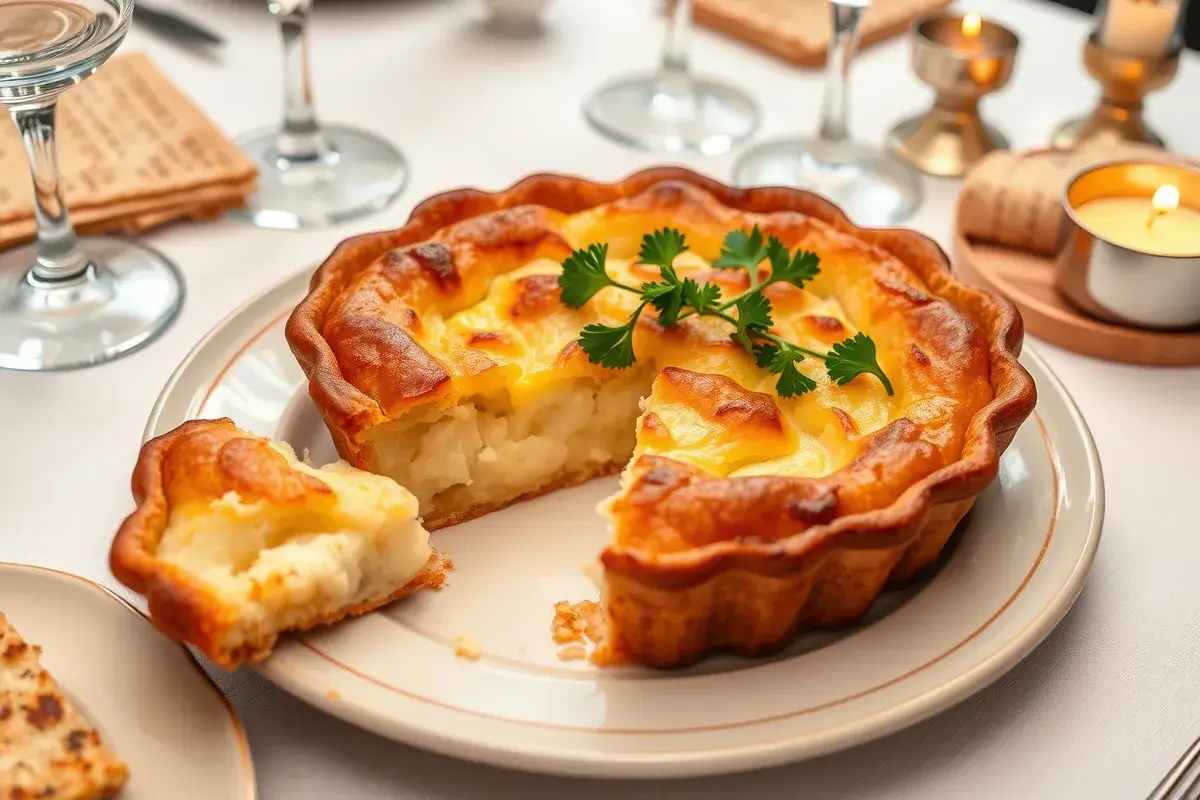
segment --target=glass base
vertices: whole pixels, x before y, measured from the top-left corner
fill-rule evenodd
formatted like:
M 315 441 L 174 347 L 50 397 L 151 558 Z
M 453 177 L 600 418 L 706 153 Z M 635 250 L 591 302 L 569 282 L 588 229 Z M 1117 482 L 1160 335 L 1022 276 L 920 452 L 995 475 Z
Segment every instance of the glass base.
M 256 226 L 279 229 L 317 228 L 357 219 L 383 209 L 395 200 L 407 184 L 409 173 L 407 161 L 395 145 L 374 134 L 347 126 L 329 125 L 321 129 L 330 149 L 323 157 L 307 161 L 286 160 L 277 151 L 278 129 L 263 129 L 239 136 L 234 142 L 259 165 L 259 185 L 244 208 L 234 210 L 230 215 L 249 219 Z
M 30 371 L 64 370 L 100 364 L 126 355 L 151 342 L 170 326 L 182 306 L 185 291 L 183 278 L 173 263 L 153 249 L 116 237 L 86 237 L 79 240 L 79 248 L 92 259 L 88 271 L 76 279 L 44 284 L 28 277 L 28 270 L 37 257 L 33 244 L 0 253 L 0 368 Z
M 736 162 L 733 169 L 733 182 L 739 186 L 789 186 L 811 190 L 838 205 L 855 224 L 868 227 L 888 226 L 904 221 L 913 215 L 924 199 L 920 175 L 913 167 L 880 149 L 854 142 L 830 143 L 811 138 L 797 138 L 763 143 L 747 150 Z
M 602 87 L 585 99 L 583 109 L 586 118 L 598 132 L 617 142 L 639 148 L 669 152 L 695 152 L 707 155 L 721 154 L 750 136 L 758 129 L 760 113 L 756 102 L 743 91 L 717 81 L 681 74 L 646 76 L 618 80 Z

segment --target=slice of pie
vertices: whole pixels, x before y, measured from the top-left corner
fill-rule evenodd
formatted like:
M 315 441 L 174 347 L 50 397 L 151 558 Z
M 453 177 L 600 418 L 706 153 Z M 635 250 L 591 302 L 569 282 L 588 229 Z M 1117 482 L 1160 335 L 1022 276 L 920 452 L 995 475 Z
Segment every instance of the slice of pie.
M 133 476 L 133 493 L 138 506 L 122 525 L 113 543 L 110 562 L 115 577 L 148 599 L 151 619 L 172 638 L 193 644 L 218 664 L 229 668 L 268 656 L 281 632 L 310 628 L 369 611 L 422 587 L 440 587 L 449 564 L 432 550 L 427 532 L 420 523 L 416 498 L 389 478 L 367 473 L 342 462 L 315 469 L 297 458 L 288 446 L 246 433 L 227 419 L 192 421 L 143 445 Z
M 1023 332 L 1010 304 L 954 281 L 940 248 L 916 232 L 856 229 L 836 208 L 812 194 L 788 189 L 734 190 L 685 170 L 659 168 L 611 185 L 557 176 L 534 176 L 503 192 L 454 191 L 421 204 L 403 229 L 349 239 L 324 263 L 287 325 L 288 341 L 309 379 L 309 392 L 346 462 L 392 479 L 414 492 L 428 528 L 443 527 L 599 475 L 624 471 L 620 492 L 601 509 L 612 521 L 612 542 L 600 555 L 609 648 L 647 665 L 678 666 L 720 647 L 751 655 L 777 649 L 800 627 L 843 625 L 861 618 L 883 587 L 929 565 L 997 470 L 998 458 L 1036 402 L 1033 382 L 1016 360 Z M 587 324 L 620 325 L 639 302 L 638 294 L 604 288 L 576 309 L 563 305 L 559 280 L 564 258 L 593 243 L 607 245 L 607 275 L 634 287 L 661 275 L 637 257 L 643 236 L 665 226 L 682 232 L 690 248 L 674 262 L 679 277 L 716 285 L 727 298 L 748 287 L 748 271 L 713 268 L 727 234 L 756 228 L 791 250 L 815 251 L 822 271 L 804 288 L 782 282 L 768 287 L 775 334 L 818 353 L 860 332 L 871 336 L 894 394 L 870 374 L 836 383 L 812 357 L 797 366 L 815 386 L 801 396 L 781 397 L 773 376 L 713 317 L 693 317 L 665 326 L 648 306 L 633 331 L 636 362 L 625 370 L 593 364 L 577 340 Z
M 33 800 L 38 797 L 58 800 L 105 800 L 116 797 L 128 779 L 128 769 L 102 742 L 98 733 L 64 695 L 56 682 L 40 663 L 40 648 L 25 641 L 0 612 L 0 800 Z

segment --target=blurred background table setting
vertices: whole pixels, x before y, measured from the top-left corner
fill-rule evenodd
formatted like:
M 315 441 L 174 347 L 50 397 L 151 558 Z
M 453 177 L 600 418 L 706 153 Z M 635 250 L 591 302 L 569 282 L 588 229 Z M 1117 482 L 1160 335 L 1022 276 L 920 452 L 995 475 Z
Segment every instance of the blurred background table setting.
M 603 0 L 153 0 L 140 14 L 130 0 L 0 0 L 0 99 L 15 119 L 0 135 L 0 504 L 0 559 L 83 575 L 139 605 L 108 571 L 109 534 L 129 511 L 128 473 L 155 400 L 194 346 L 244 303 L 318 264 L 349 235 L 399 227 L 420 200 L 453 187 L 499 189 L 530 173 L 557 172 L 610 181 L 659 163 L 681 164 L 734 186 L 791 185 L 818 191 L 864 227 L 913 227 L 951 253 L 957 277 L 1007 296 L 1023 313 L 1028 344 L 1051 366 L 1078 405 L 1100 449 L 1107 495 L 1103 541 L 1078 603 L 1043 644 L 988 689 L 915 726 L 848 750 L 762 771 L 700 779 L 610 782 L 545 776 L 470 763 L 393 742 L 323 714 L 247 669 L 231 672 L 204 665 L 244 725 L 259 798 L 418 798 L 725 798 L 748 792 L 764 798 L 1145 798 L 1199 734 L 1200 647 L 1193 632 L 1200 608 L 1191 567 L 1200 554 L 1190 497 L 1200 425 L 1200 229 L 1185 222 L 1200 213 L 1200 53 L 1200 11 L 1185 0 L 1105 0 L 1094 15 L 1045 0 L 853 0 Z M 1116 200 L 1135 210 L 1089 217 L 1086 205 Z M 1133 241 L 1122 237 L 1122 215 L 1139 215 Z

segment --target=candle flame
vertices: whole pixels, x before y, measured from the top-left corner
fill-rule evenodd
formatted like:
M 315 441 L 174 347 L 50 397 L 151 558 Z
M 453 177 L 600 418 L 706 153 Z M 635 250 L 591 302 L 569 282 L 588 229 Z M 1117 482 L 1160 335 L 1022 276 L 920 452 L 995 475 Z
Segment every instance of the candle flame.
M 973 12 L 969 12 L 963 17 L 961 29 L 964 36 L 968 38 L 975 38 L 979 36 L 982 25 L 982 20 L 979 14 Z
M 1177 187 L 1169 183 L 1158 188 L 1155 192 L 1152 199 L 1152 205 L 1156 214 L 1164 214 L 1174 210 L 1178 207 L 1180 200 L 1180 193 Z

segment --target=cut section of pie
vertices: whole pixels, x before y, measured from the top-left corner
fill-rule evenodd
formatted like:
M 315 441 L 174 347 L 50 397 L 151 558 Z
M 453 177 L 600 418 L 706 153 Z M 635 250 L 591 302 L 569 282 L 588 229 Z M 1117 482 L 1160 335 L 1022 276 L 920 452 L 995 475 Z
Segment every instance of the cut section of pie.
M 129 778 L 127 767 L 104 745 L 98 733 L 65 696 L 55 680 L 40 663 L 41 648 L 24 640 L 0 612 L 0 800 L 33 800 L 38 797 L 59 800 L 106 800 L 117 796 Z
M 441 585 L 449 564 L 433 551 L 419 519 L 416 497 L 391 480 L 339 462 L 317 469 L 297 458 L 287 445 L 248 434 L 227 419 L 193 421 L 144 444 L 132 479 L 137 508 L 119 528 L 109 562 L 116 578 L 147 597 L 152 621 L 169 636 L 195 645 L 218 664 L 229 667 L 268 656 L 280 633 L 326 624 L 373 609 L 417 589 Z
M 534 176 L 499 194 L 455 191 L 420 204 L 404 228 L 345 241 L 323 265 L 287 325 L 287 339 L 309 379 L 309 391 L 343 459 L 359 468 L 391 478 L 415 493 L 429 529 L 445 526 L 599 475 L 624 470 L 621 491 L 602 508 L 612 521 L 612 542 L 600 555 L 609 647 L 644 664 L 681 665 L 719 647 L 753 655 L 780 647 L 799 627 L 843 625 L 861 618 L 884 586 L 931 564 L 975 498 L 996 474 L 998 458 L 1036 402 L 1033 383 L 1016 359 L 1021 340 L 1020 320 L 1009 303 L 953 281 L 941 249 L 918 233 L 857 229 L 832 205 L 806 192 L 783 189 L 734 190 L 685 170 L 660 168 L 608 185 L 558 176 Z M 734 296 L 750 284 L 748 271 L 713 268 L 727 234 L 756 228 L 790 248 L 819 255 L 821 272 L 803 288 L 783 282 L 767 287 L 775 333 L 817 353 L 860 332 L 871 336 L 894 393 L 869 374 L 839 384 L 812 358 L 798 364 L 815 388 L 799 396 L 781 397 L 773 376 L 715 318 L 694 316 L 667 326 L 647 307 L 632 332 L 636 363 L 620 371 L 593 363 L 577 341 L 584 326 L 621 324 L 640 301 L 636 294 L 604 288 L 576 309 L 561 302 L 563 261 L 579 248 L 604 243 L 608 276 L 634 287 L 661 273 L 637 257 L 643 236 L 666 226 L 681 231 L 690 247 L 673 264 L 680 277 Z

